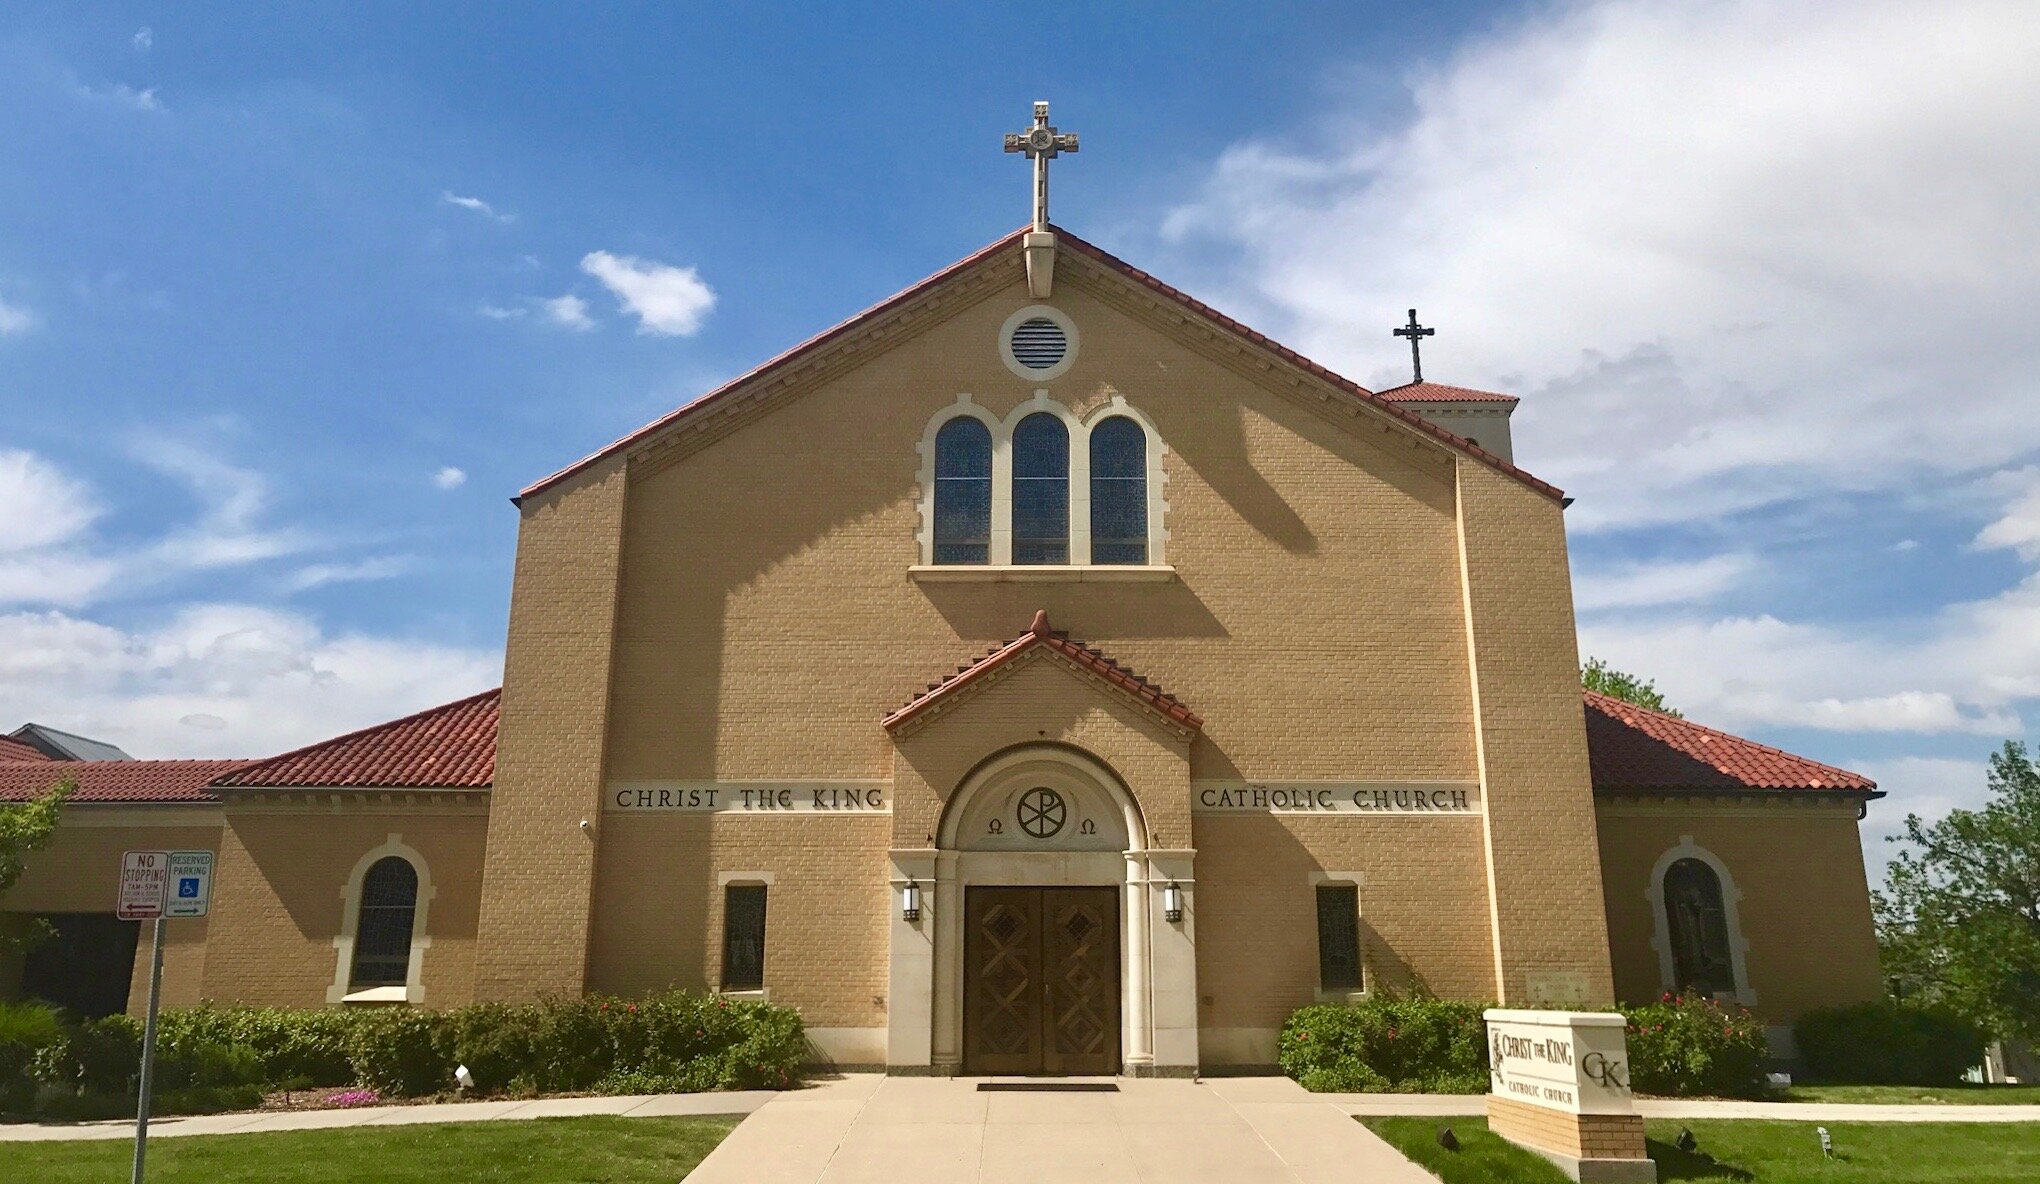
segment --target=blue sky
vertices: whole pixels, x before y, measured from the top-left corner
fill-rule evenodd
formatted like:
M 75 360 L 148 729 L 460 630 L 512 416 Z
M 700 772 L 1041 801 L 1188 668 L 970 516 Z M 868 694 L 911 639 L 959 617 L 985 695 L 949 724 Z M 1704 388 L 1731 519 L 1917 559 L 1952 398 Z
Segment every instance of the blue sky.
M 1004 9 L 483 5 L 11 5 L 0 24 L 0 725 L 29 717 L 109 737 L 144 755 L 251 755 L 488 686 L 499 663 L 517 488 L 1007 231 L 1026 217 L 1026 170 L 997 146 L 1043 96 L 1085 149 L 1056 169 L 1057 220 L 1368 384 L 1399 382 L 1407 355 L 1387 331 L 1413 302 L 1440 331 L 1426 352 L 1430 377 L 1519 393 L 1518 460 L 1581 498 L 1569 515 L 1584 648 L 1651 675 L 1694 717 L 1873 774 L 1895 793 L 1878 818 L 1976 798 L 1983 752 L 2022 731 L 2040 696 L 2040 429 L 2030 313 L 2040 292 L 2040 234 L 2026 210 L 2040 174 L 2040 19 L 2011 3 L 1785 5 L 1607 1 L 1551 5 L 1036 6 L 1038 33 Z

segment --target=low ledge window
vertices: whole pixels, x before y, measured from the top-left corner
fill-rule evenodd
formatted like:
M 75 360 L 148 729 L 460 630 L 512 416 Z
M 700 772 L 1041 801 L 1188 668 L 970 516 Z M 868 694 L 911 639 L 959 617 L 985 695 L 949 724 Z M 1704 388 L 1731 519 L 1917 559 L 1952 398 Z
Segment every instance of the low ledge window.
M 1363 989 L 1363 973 L 1358 928 L 1357 885 L 1335 884 L 1319 884 L 1316 889 L 1317 922 L 1320 965 L 1320 990 L 1327 992 L 1356 992 Z
M 767 887 L 761 884 L 732 884 L 725 886 L 723 955 L 720 986 L 724 992 L 759 991 L 764 987 L 763 971 L 765 954 Z
M 953 566 L 937 564 L 909 567 L 909 578 L 919 583 L 982 582 L 1116 582 L 1120 583 L 1165 582 L 1176 579 L 1175 568 L 1165 565 L 1057 565 L 1047 566 L 1025 565 L 997 565 Z
M 419 883 L 416 869 L 403 857 L 389 855 L 372 865 L 362 880 L 353 962 L 349 979 L 350 995 L 366 989 L 393 988 L 401 992 L 408 981 Z

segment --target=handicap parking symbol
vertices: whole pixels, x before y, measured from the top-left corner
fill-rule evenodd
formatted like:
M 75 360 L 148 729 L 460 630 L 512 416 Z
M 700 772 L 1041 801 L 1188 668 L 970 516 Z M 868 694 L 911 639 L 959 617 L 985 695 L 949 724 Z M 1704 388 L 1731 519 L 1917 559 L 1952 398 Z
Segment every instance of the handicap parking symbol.
M 178 883 L 177 894 L 179 898 L 197 898 L 199 889 L 199 877 L 180 877 Z

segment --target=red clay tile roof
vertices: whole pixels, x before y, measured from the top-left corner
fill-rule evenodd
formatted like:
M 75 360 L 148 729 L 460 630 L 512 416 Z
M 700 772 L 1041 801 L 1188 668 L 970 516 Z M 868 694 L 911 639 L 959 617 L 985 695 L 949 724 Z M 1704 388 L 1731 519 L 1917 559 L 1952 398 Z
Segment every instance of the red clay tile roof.
M 1047 648 L 1084 670 L 1102 677 L 1108 684 L 1191 730 L 1201 729 L 1203 719 L 1157 685 L 1082 642 L 1070 639 L 1067 633 L 1051 630 L 1045 610 L 1037 611 L 1027 631 L 1011 642 L 991 647 L 982 657 L 958 666 L 956 671 L 931 684 L 881 721 L 889 731 L 913 719 L 935 703 L 1037 647 Z
M 1554 500 L 1563 500 L 1563 492 L 1503 459 L 1387 400 L 1060 227 L 1052 227 L 1060 245 L 1095 261 L 1134 282 L 1265 349 L 1339 389 L 1511 477 Z M 585 457 L 525 487 L 515 501 L 542 491 L 603 459 L 626 451 L 641 441 L 720 402 L 742 388 L 796 362 L 865 321 L 908 302 L 949 279 L 1006 250 L 1017 249 L 1023 235 L 1035 228 L 1029 226 L 1020 228 L 891 297 L 821 333 Z
M 494 770 L 500 689 L 493 690 L 253 763 L 217 780 L 218 787 L 479 788 L 491 785 Z
M 1746 791 L 1757 790 L 1806 790 L 1875 792 L 1875 783 L 1864 776 L 1590 691 L 1584 692 L 1587 735 L 1593 786 L 1597 792 L 1648 790 Z
M 1521 402 L 1518 397 L 1501 393 L 1477 390 L 1426 381 L 1421 383 L 1411 383 L 1377 392 L 1377 396 L 1386 401 L 1399 403 L 1422 402 L 1489 402 L 1515 404 Z
M 7 736 L 0 736 L 0 762 L 32 761 L 46 762 L 52 759 L 39 749 Z
M 45 792 L 61 779 L 70 778 L 78 788 L 69 800 L 74 803 L 201 803 L 218 801 L 208 787 L 217 778 L 247 764 L 242 760 L 126 760 L 118 761 L 56 761 L 0 763 L 0 802 L 24 802 Z

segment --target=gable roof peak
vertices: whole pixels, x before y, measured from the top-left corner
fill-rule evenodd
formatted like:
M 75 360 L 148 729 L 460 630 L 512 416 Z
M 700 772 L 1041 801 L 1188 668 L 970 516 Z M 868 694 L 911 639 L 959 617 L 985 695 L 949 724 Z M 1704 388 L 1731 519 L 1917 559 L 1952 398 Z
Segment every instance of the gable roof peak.
M 1221 331 L 1234 336 L 1458 452 L 1492 468 L 1555 501 L 1564 501 L 1563 491 L 1390 400 L 1308 358 L 1052 222 L 1046 228 L 1056 236 L 1055 250 L 1069 252 L 1189 313 Z M 625 454 L 673 426 L 731 402 L 735 396 L 763 380 L 782 373 L 874 319 L 897 310 L 936 289 L 1009 252 L 1024 251 L 1028 235 L 1043 232 L 1031 225 L 1016 229 L 958 261 L 588 455 L 524 488 L 512 502 L 539 494 L 604 461 Z

